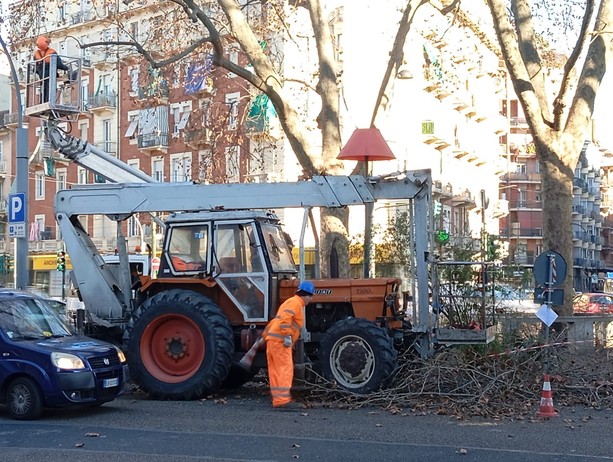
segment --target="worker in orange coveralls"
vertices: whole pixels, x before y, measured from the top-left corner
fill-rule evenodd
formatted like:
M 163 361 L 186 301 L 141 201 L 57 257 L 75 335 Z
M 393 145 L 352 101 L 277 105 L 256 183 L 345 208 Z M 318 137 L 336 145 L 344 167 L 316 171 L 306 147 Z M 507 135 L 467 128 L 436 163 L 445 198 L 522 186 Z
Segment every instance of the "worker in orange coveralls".
M 59 70 L 68 71 L 69 69 L 63 62 L 55 50 L 50 47 L 51 40 L 45 36 L 39 36 L 36 40 L 36 44 L 37 48 L 34 53 L 34 59 L 36 62 L 36 72 L 42 83 L 41 94 L 41 102 L 47 102 L 49 99 L 49 83 L 51 60 L 51 55 L 56 55 L 56 68 Z
M 304 308 L 311 300 L 315 290 L 314 284 L 309 281 L 303 281 L 299 284 L 296 295 L 286 300 L 279 308 L 276 317 L 269 322 L 262 336 L 266 342 L 266 347 L 269 379 L 273 408 L 283 408 L 290 409 L 296 406 L 291 397 L 290 391 L 293 381 L 293 346 L 300 337 L 304 324 Z

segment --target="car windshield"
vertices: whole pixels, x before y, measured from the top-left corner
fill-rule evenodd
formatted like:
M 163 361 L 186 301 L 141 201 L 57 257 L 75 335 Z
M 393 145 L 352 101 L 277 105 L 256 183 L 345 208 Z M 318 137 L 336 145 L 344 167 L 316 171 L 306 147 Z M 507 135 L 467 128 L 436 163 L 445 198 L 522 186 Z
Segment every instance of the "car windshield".
M 51 306 L 41 300 L 33 298 L 16 298 L 10 299 L 0 300 L 0 328 L 10 339 L 17 340 L 22 340 L 69 336 L 72 335 L 68 326 L 60 319 Z

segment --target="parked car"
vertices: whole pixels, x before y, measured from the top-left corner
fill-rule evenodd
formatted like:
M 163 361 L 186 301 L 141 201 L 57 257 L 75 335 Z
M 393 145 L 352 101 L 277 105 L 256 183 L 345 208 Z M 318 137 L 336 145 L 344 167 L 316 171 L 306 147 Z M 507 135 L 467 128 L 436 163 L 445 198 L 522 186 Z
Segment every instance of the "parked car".
M 5 404 L 10 415 L 16 419 L 26 420 L 38 418 L 45 407 L 97 406 L 113 400 L 122 393 L 129 376 L 125 355 L 120 349 L 109 343 L 73 334 L 72 330 L 45 299 L 29 293 L 3 289 L 0 294 L 0 402 Z
M 575 314 L 609 314 L 613 313 L 613 295 L 602 293 L 578 293 L 573 300 L 573 309 Z

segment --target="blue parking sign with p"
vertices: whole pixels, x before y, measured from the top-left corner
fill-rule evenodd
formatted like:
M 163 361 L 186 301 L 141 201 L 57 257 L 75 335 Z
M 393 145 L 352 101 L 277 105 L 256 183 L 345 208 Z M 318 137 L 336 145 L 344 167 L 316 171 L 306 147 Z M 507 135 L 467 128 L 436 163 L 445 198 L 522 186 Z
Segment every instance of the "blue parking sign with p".
M 14 194 L 9 194 L 8 200 L 9 202 L 9 223 L 14 223 L 25 222 L 25 193 L 16 193 Z

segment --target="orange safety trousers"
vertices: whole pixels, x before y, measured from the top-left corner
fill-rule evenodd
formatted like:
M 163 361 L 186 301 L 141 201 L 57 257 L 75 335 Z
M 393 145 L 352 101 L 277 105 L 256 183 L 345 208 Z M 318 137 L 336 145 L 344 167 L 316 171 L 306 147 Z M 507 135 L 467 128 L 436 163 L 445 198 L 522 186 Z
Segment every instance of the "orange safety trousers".
M 269 381 L 273 407 L 277 407 L 285 405 L 292 402 L 290 392 L 293 381 L 293 353 L 292 348 L 284 347 L 283 343 L 274 340 L 266 342 Z

